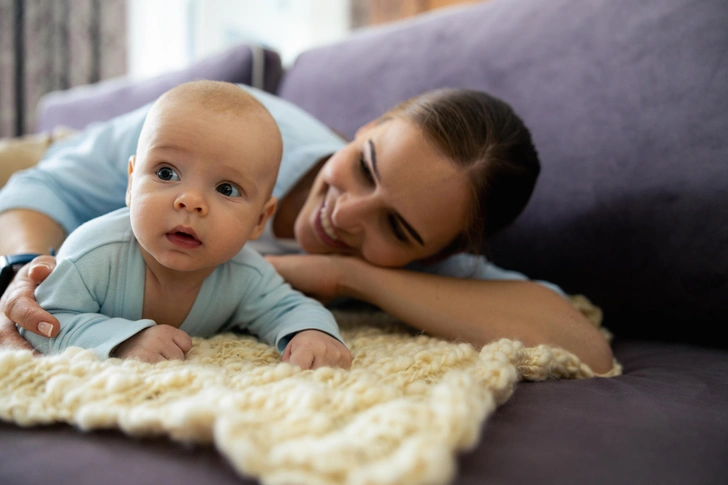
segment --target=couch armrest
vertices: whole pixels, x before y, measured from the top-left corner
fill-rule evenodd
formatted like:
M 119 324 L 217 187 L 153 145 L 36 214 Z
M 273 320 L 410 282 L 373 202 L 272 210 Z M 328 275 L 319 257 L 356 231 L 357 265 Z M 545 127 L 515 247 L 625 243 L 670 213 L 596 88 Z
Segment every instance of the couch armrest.
M 154 100 L 169 89 L 184 82 L 200 79 L 218 80 L 251 85 L 274 93 L 282 73 L 282 66 L 280 58 L 276 52 L 256 46 L 239 45 L 217 55 L 208 58 L 183 69 L 144 80 L 137 80 L 127 77 L 118 78 L 46 94 L 39 100 L 36 132 L 50 131 L 59 126 L 81 129 L 93 122 L 106 120 L 133 110 Z

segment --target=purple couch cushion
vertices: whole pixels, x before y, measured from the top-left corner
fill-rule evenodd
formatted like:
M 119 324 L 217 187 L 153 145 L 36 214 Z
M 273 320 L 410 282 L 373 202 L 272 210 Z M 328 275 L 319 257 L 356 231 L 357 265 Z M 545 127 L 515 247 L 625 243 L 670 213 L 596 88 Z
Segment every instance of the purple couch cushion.
M 168 73 L 141 81 L 125 78 L 121 78 L 75 88 L 66 91 L 50 93 L 40 99 L 37 132 L 48 131 L 59 125 L 80 129 L 92 122 L 105 120 L 126 113 L 153 101 L 172 87 L 185 82 L 201 79 L 216 80 L 257 86 L 270 92 L 275 92 L 282 73 L 281 59 L 276 52 L 246 45 L 239 45 L 219 54 L 203 60 L 184 69 Z
M 487 483 L 556 485 L 560 484 L 619 485 L 670 484 L 725 484 L 728 474 L 728 384 L 724 376 L 728 369 L 728 352 L 685 345 L 637 341 L 615 343 L 615 355 L 624 366 L 625 374 L 617 378 L 526 383 L 521 383 L 512 398 L 501 407 L 486 425 L 481 443 L 473 452 L 461 457 L 458 485 L 476 485 Z
M 712 324 L 728 315 L 728 28 L 728 2 L 704 0 L 519 0 L 496 0 L 431 15 L 406 24 L 366 31 L 340 44 L 303 53 L 283 79 L 279 93 L 346 135 L 399 101 L 430 89 L 447 86 L 483 89 L 510 102 L 531 129 L 542 160 L 543 173 L 528 209 L 516 224 L 494 240 L 495 262 L 535 277 L 554 281 L 570 292 L 583 292 L 606 310 L 606 324 L 619 334 L 683 338 L 705 342 L 715 339 L 719 326 Z

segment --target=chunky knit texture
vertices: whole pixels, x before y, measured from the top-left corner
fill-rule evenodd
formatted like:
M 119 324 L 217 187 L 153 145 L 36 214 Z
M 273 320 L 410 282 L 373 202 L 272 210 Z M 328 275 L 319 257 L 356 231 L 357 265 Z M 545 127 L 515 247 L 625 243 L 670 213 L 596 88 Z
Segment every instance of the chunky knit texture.
M 354 358 L 351 370 L 324 368 L 309 372 L 281 362 L 275 350 L 247 336 L 227 334 L 205 340 L 196 338 L 186 360 L 152 364 L 114 359 L 99 361 L 91 351 L 71 348 L 58 355 L 35 357 L 28 351 L 0 351 L 0 419 L 27 426 L 58 422 L 70 423 L 82 429 L 117 428 L 132 436 L 165 435 L 182 442 L 213 443 L 241 474 L 257 477 L 265 484 L 360 485 L 445 484 L 454 476 L 455 453 L 472 448 L 477 443 L 484 419 L 510 397 L 518 380 L 594 377 L 594 373 L 571 354 L 561 349 L 541 346 L 526 349 L 520 342 L 503 339 L 476 350 L 472 346 L 414 334 L 383 313 L 336 313 Z M 572 301 L 597 325 L 602 314 L 581 296 Z M 618 375 L 622 368 L 616 363 L 609 375 Z

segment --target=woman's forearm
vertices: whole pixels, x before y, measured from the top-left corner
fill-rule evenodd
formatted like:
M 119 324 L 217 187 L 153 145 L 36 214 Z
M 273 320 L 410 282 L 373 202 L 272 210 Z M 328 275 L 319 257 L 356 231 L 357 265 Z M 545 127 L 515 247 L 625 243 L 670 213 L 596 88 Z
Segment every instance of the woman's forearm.
M 65 233 L 61 226 L 50 218 L 38 212 L 30 210 L 17 209 L 7 211 L 0 214 L 0 255 L 23 253 L 30 253 L 49 254 L 51 248 L 58 249 L 65 238 Z
M 609 372 L 613 364 L 611 348 L 599 331 L 565 299 L 553 291 L 536 283 L 525 281 L 492 281 L 459 279 L 394 269 L 380 268 L 357 262 L 355 268 L 347 272 L 340 284 L 341 293 L 373 304 L 411 325 L 431 335 L 452 340 L 467 341 L 479 347 L 500 338 L 518 339 L 528 346 L 547 344 L 561 347 L 573 353 L 597 373 Z

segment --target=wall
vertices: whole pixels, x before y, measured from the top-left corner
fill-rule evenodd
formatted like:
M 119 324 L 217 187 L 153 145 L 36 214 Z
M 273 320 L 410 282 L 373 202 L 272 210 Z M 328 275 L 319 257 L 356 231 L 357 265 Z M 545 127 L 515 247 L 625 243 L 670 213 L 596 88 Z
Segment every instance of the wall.
M 269 47 L 280 53 L 285 67 L 290 66 L 300 52 L 313 47 L 343 39 L 354 29 L 398 20 L 436 9 L 462 3 L 472 3 L 473 0 L 210 0 L 128 0 L 129 36 L 129 74 L 136 78 L 150 77 L 168 71 L 183 68 L 191 63 L 240 43 L 254 43 Z
M 349 32 L 350 0 L 130 0 L 128 4 L 129 32 L 129 75 L 138 78 L 144 78 L 182 67 L 239 43 L 255 43 L 269 47 L 279 52 L 285 66 L 290 65 L 301 51 L 322 44 L 344 38 Z
M 351 18 L 352 28 L 356 28 L 381 24 L 406 18 L 433 10 L 465 3 L 472 3 L 476 0 L 398 0 L 394 1 L 390 0 L 350 0 L 352 13 Z

